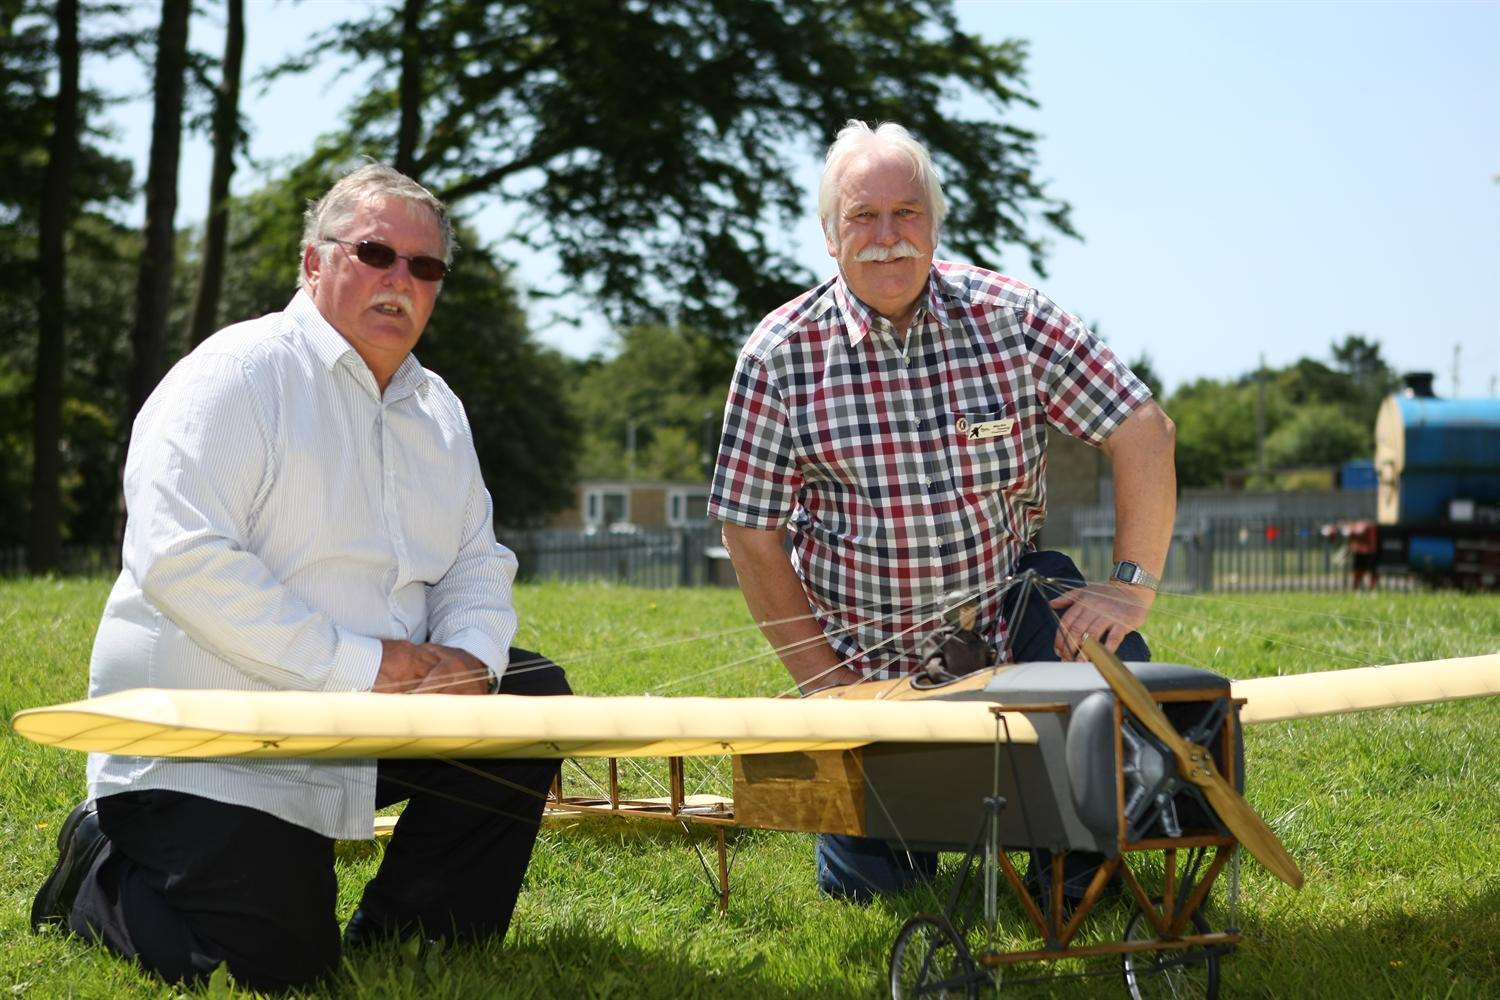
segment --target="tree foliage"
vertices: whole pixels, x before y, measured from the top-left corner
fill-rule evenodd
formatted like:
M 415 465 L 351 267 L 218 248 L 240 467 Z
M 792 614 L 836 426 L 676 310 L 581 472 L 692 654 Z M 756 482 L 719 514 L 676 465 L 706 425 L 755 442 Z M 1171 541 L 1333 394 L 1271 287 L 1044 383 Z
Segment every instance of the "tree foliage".
M 588 478 L 705 479 L 711 470 L 734 356 L 720 341 L 693 330 L 660 326 L 629 327 L 615 338 L 610 360 L 595 359 L 583 366 L 571 399 L 583 429 L 582 475 Z
M 1332 364 L 1305 357 L 1285 367 L 1260 374 L 1265 381 L 1266 465 L 1272 469 L 1331 466 L 1372 454 L 1374 421 L 1380 402 L 1400 381 L 1381 356 L 1378 343 L 1355 334 L 1331 345 Z M 1255 373 L 1228 380 L 1201 379 L 1179 387 L 1164 404 L 1177 425 L 1177 464 L 1179 484 L 1189 487 L 1221 486 L 1226 473 L 1253 468 L 1257 462 L 1256 413 L 1260 391 Z
M 108 541 L 113 520 L 95 501 L 101 493 L 112 497 L 118 477 L 121 399 L 116 387 L 124 331 L 120 318 L 131 315 L 130 265 L 140 255 L 128 232 L 106 218 L 130 197 L 130 163 L 103 151 L 98 123 L 110 98 L 89 86 L 86 75 L 77 96 L 78 135 L 65 210 L 67 223 L 60 249 L 49 254 L 54 272 L 48 283 L 67 288 L 59 318 L 68 335 L 59 383 L 44 381 L 41 389 L 60 410 L 55 443 L 58 509 L 61 540 L 72 544 Z M 44 265 L 40 246 L 43 194 L 56 113 L 55 5 L 49 1 L 6 5 L 0 17 L 0 114 L 6 124 L 0 138 L 0 302 L 0 542 L 0 547 L 19 546 L 28 534 L 33 469 L 38 337 L 44 324 L 40 311 Z M 118 3 L 80 3 L 78 51 L 82 58 L 116 54 L 139 43 L 138 34 L 120 28 Z M 54 267 L 65 262 L 60 283 Z
M 337 25 L 283 69 L 303 69 L 338 52 L 368 67 L 372 85 L 348 113 L 344 145 L 408 157 L 411 171 L 452 201 L 487 195 L 523 211 L 514 235 L 528 247 L 556 252 L 566 287 L 595 293 L 617 325 L 665 319 L 711 331 L 737 332 L 812 282 L 777 234 L 812 207 L 796 165 L 823 148 L 847 118 L 902 121 L 927 142 L 946 181 L 952 207 L 943 237 L 956 252 L 995 267 L 1013 246 L 1043 270 L 1047 232 L 1074 235 L 1066 204 L 1052 197 L 1036 174 L 1035 136 L 1008 121 L 1014 108 L 1033 104 L 1024 91 L 1025 44 L 1015 39 L 991 44 L 959 29 L 950 0 L 488 0 L 400 0 Z

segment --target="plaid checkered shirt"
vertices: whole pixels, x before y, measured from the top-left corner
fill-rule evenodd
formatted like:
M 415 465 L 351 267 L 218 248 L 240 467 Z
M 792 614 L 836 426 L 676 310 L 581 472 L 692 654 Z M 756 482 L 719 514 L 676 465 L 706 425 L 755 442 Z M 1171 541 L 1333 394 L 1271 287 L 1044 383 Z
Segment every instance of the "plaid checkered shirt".
M 756 529 L 790 526 L 793 564 L 824 632 L 836 652 L 871 679 L 900 676 L 920 667 L 920 645 L 940 623 L 945 600 L 956 593 L 980 594 L 979 629 L 1000 649 L 1006 648 L 1001 606 L 1005 578 L 1020 556 L 1030 549 L 1045 517 L 1046 423 L 1097 447 L 1151 392 L 1081 322 L 1020 281 L 981 268 L 937 260 L 905 342 L 836 276 L 776 310 L 760 323 L 740 353 L 729 395 L 708 514 L 722 521 Z

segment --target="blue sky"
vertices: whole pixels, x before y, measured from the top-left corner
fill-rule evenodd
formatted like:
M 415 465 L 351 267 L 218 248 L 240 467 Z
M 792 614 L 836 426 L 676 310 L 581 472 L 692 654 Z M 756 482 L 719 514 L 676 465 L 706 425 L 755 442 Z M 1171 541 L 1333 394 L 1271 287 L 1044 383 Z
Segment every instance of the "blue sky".
M 1500 371 L 1500 2 L 1394 4 L 958 3 L 963 26 L 987 38 L 1020 37 L 1030 42 L 1029 90 L 1041 107 L 1019 121 L 1042 134 L 1039 165 L 1054 194 L 1069 201 L 1084 242 L 1058 238 L 1052 246 L 1045 280 L 1032 273 L 1018 253 L 1001 262 L 980 261 L 1037 284 L 1065 307 L 1099 324 L 1106 340 L 1128 360 L 1146 351 L 1168 383 L 1247 372 L 1262 354 L 1270 365 L 1327 355 L 1329 344 L 1351 331 L 1375 338 L 1396 366 L 1436 371 L 1440 393 L 1450 394 L 1457 347 L 1461 395 L 1490 395 Z M 245 92 L 253 158 L 267 164 L 301 156 L 328 127 L 361 77 L 322 72 Z M 251 74 L 356 6 L 337 0 L 290 3 L 247 0 L 247 66 Z M 84 66 L 91 79 L 136 96 L 115 110 L 116 148 L 144 169 L 151 115 L 146 76 L 136 64 L 118 60 Z M 532 309 L 544 340 L 574 355 L 605 349 L 609 331 L 586 302 L 573 304 L 581 324 L 546 323 L 546 307 Z M 203 218 L 210 156 L 206 137 L 184 142 L 178 224 Z M 809 219 L 792 234 L 808 267 L 820 275 L 833 270 L 810 215 L 819 156 L 808 148 L 801 170 L 809 193 Z M 217 54 L 223 39 L 217 7 L 193 20 L 191 44 Z M 518 271 L 523 285 L 553 286 L 553 261 L 533 256 Z M 501 205 L 474 213 L 482 236 L 498 239 L 511 217 Z M 253 188 L 263 177 L 242 168 L 235 189 Z

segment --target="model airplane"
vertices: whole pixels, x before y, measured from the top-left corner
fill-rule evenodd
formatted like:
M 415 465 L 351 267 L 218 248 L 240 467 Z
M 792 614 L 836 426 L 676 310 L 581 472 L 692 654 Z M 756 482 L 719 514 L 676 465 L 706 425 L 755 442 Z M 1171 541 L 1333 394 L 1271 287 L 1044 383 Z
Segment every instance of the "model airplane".
M 969 849 L 962 886 L 974 862 L 984 865 L 986 916 L 993 919 L 996 887 L 1003 877 L 1044 942 L 1036 951 L 971 954 L 949 915 L 912 918 L 893 951 L 892 990 L 898 995 L 969 990 L 992 969 L 1026 961 L 1122 954 L 1128 979 L 1191 962 L 1213 963 L 1240 939 L 1235 931 L 1209 932 L 1200 911 L 1216 880 L 1241 844 L 1283 882 L 1300 887 L 1303 875 L 1278 838 L 1243 799 L 1243 725 L 1500 694 L 1500 654 L 1238 681 L 1188 666 L 1158 663 L 1125 664 L 1088 639 L 1084 648 L 1098 672 L 1076 663 L 1022 663 L 988 668 L 945 681 L 920 676 L 835 689 L 802 699 L 631 697 L 419 696 L 339 693 L 138 690 L 17 713 L 14 730 L 38 743 L 76 750 L 165 757 L 667 757 L 678 761 L 671 795 L 658 811 L 673 820 L 694 814 L 681 786 L 680 757 L 734 755 L 734 801 L 707 809 L 716 824 L 885 837 L 915 848 Z M 1140 932 L 1123 942 L 1080 946 L 1071 944 L 1111 878 L 1119 877 L 1140 909 Z M 1061 899 L 1063 858 L 1074 849 L 1106 856 L 1083 900 L 1069 915 Z M 1053 897 L 1036 902 L 1006 852 L 1038 848 L 1053 851 Z M 1160 852 L 1164 876 L 1148 887 L 1136 857 Z M 617 812 L 622 804 L 613 788 L 610 797 L 582 807 Z

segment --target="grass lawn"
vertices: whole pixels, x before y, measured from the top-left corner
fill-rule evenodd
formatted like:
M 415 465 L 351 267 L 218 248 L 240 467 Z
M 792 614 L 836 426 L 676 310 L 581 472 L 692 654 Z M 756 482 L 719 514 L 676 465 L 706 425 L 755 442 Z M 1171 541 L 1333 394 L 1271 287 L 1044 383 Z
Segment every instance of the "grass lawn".
M 1243 867 L 1240 922 L 1248 942 L 1224 963 L 1225 996 L 1482 997 L 1500 994 L 1500 698 L 1254 728 L 1247 732 L 1247 795 L 1300 861 L 1308 885 L 1295 893 L 1250 862 Z M 322 996 L 881 996 L 891 941 L 907 915 L 937 907 L 924 892 L 862 908 L 821 899 L 814 888 L 811 836 L 750 831 L 739 834 L 730 913 L 721 919 L 686 838 L 649 824 L 544 829 L 510 934 L 504 943 L 418 956 L 392 948 L 350 962 Z M 1208 667 L 1235 678 L 1480 653 L 1500 649 L 1500 597 L 1438 594 L 1314 595 L 1259 594 L 1243 597 L 1163 596 L 1146 631 L 1156 658 Z M 787 688 L 785 674 L 764 652 L 736 591 L 630 589 L 606 586 L 530 585 L 517 591 L 523 626 L 517 642 L 563 662 L 578 693 L 771 694 Z M 54 862 L 56 828 L 83 790 L 84 757 L 23 742 L 7 730 L 1 743 L 0 988 L 11 996 L 152 997 L 176 993 L 102 952 L 60 935 L 32 936 L 25 926 L 32 894 Z M 84 696 L 90 644 L 108 581 L 0 582 L 0 713 Z M 346 918 L 379 860 L 379 846 L 355 842 L 339 847 L 340 918 Z M 1095 980 L 1057 979 L 1007 990 L 1023 996 L 1123 996 L 1119 974 Z M 689 792 L 726 788 L 727 763 L 711 760 L 689 769 Z M 1007 948 L 1022 946 L 1020 910 L 1004 904 L 996 941 Z M 946 856 L 937 891 L 950 886 L 958 858 Z M 1222 927 L 1223 895 L 1217 891 L 1210 919 Z M 1121 927 L 1128 914 L 1119 903 L 1105 921 Z M 569 784 L 587 780 L 569 768 Z

